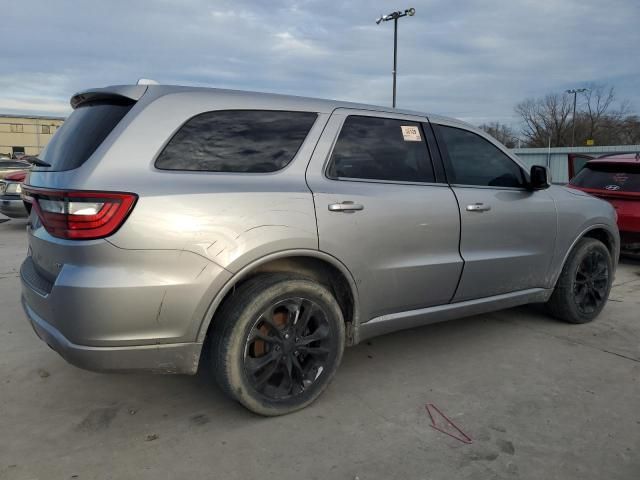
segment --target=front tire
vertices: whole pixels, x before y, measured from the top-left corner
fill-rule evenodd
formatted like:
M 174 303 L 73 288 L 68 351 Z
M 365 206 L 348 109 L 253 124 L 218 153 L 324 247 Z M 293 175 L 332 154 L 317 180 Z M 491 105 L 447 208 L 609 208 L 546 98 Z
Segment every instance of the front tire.
M 214 319 L 211 335 L 212 346 L 211 353 L 214 374 L 218 383 L 225 392 L 253 412 L 267 416 L 283 415 L 305 407 L 314 401 L 330 383 L 342 358 L 345 341 L 344 321 L 341 310 L 335 298 L 325 286 L 306 278 L 282 273 L 258 275 L 241 285 L 224 303 Z
M 577 243 L 566 261 L 553 293 L 546 305 L 548 312 L 555 318 L 571 323 L 577 324 L 590 322 L 602 311 L 608 299 L 613 279 L 613 264 L 610 252 L 601 241 L 591 238 L 582 238 Z

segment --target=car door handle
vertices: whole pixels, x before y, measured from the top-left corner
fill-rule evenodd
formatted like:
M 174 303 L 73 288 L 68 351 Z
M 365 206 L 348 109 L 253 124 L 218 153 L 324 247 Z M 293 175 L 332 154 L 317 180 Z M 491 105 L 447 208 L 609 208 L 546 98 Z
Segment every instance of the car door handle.
M 470 212 L 485 212 L 491 210 L 491 206 L 483 204 L 484 203 L 474 203 L 476 204 L 467 205 L 466 210 Z
M 363 210 L 364 206 L 360 204 L 356 204 L 350 201 L 346 201 L 339 203 L 329 204 L 328 209 L 332 212 L 348 212 L 346 213 Z

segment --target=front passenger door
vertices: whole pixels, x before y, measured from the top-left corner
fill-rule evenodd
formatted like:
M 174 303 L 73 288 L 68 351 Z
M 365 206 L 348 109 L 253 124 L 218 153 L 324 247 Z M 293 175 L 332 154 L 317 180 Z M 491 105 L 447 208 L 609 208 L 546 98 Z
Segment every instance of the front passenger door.
M 526 188 L 527 177 L 521 166 L 485 137 L 453 123 L 434 125 L 443 157 L 448 180 L 457 198 L 460 210 L 461 226 L 460 250 L 464 263 L 463 273 L 453 301 L 463 301 L 534 288 L 548 288 L 550 267 L 556 239 L 557 217 L 554 201 L 546 190 L 532 191 Z

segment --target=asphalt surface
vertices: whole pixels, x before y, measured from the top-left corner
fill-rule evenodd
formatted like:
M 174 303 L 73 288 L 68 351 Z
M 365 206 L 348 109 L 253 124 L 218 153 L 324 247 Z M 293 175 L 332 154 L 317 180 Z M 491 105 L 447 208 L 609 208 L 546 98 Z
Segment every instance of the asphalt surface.
M 629 261 L 620 264 L 610 302 L 597 320 L 587 325 L 567 325 L 548 318 L 536 308 L 524 307 L 391 334 L 347 350 L 335 380 L 317 402 L 305 410 L 280 418 L 260 418 L 228 399 L 205 377 L 101 374 L 86 372 L 67 364 L 35 336 L 20 307 L 18 268 L 26 252 L 25 221 L 0 223 L 0 479 L 164 479 L 168 478 L 219 479 L 483 479 L 506 478 L 537 479 L 640 479 L 640 263 Z M 474 440 L 469 445 L 431 428 L 424 404 L 433 403 Z

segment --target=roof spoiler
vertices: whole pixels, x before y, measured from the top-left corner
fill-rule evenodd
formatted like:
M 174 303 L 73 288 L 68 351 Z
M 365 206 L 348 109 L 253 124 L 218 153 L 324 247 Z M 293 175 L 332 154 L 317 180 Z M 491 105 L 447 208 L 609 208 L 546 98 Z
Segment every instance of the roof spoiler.
M 73 95 L 70 100 L 71 107 L 75 109 L 85 103 L 96 101 L 127 101 L 134 102 L 138 100 L 143 96 L 149 85 L 122 85 L 120 86 L 113 86 L 102 88 L 92 89 L 80 92 Z

